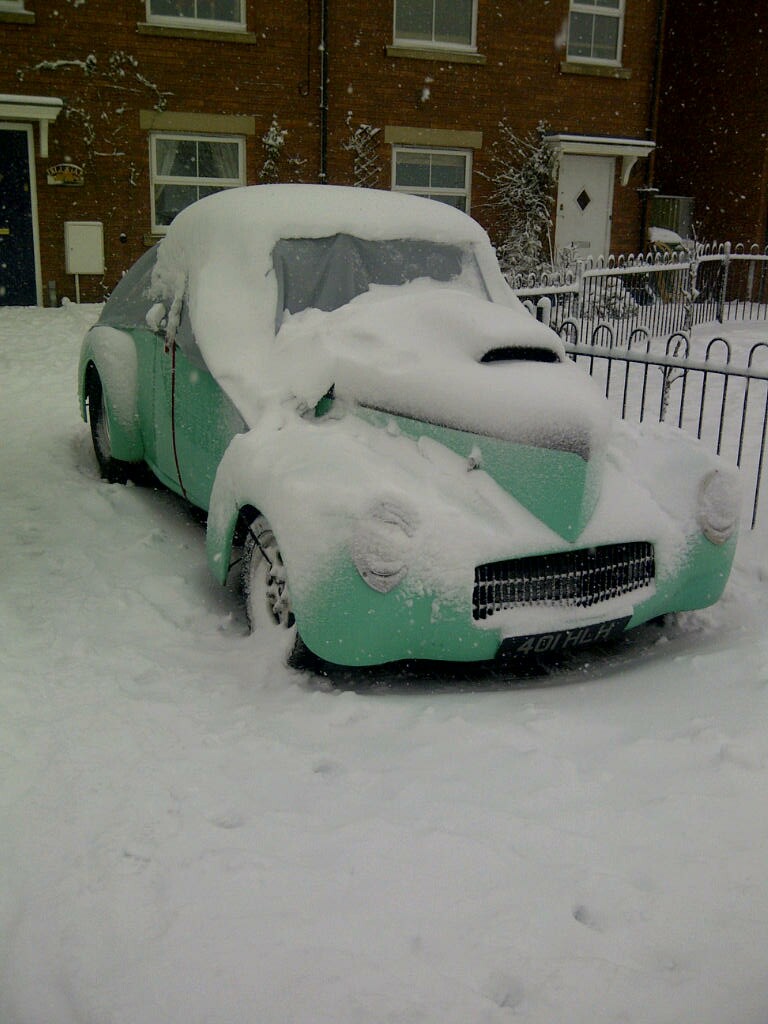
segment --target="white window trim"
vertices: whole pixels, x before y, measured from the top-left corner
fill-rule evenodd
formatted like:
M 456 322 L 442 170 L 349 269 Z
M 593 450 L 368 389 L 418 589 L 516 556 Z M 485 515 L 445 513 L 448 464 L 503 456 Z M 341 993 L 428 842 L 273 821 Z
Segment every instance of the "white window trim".
M 146 0 L 146 16 L 148 24 L 181 27 L 204 30 L 242 32 L 246 30 L 245 15 L 245 5 L 244 0 L 239 0 L 240 16 L 239 21 L 225 21 L 203 18 L 191 18 L 179 16 L 165 16 L 155 15 L 151 10 L 152 0 Z
M 468 52 L 473 53 L 477 52 L 476 40 L 477 18 L 477 0 L 472 0 L 472 11 L 471 38 L 469 44 L 444 42 L 432 40 L 419 40 L 408 37 L 398 37 L 396 33 L 397 25 L 397 0 L 393 4 L 393 45 L 404 48 L 415 49 Z M 434 21 L 434 4 L 440 0 L 433 0 L 433 23 Z
M 21 12 L 25 11 L 25 0 L 0 0 L 0 12 Z
M 425 196 L 430 198 L 436 195 L 455 196 L 465 198 L 465 212 L 469 213 L 471 209 L 471 189 L 473 166 L 473 154 L 472 149 L 419 146 L 393 144 L 392 149 L 391 178 L 391 191 L 402 192 L 407 194 Z M 403 152 L 410 153 L 421 153 L 445 155 L 458 155 L 464 157 L 466 172 L 464 189 L 458 189 L 397 186 L 396 181 L 397 159 L 398 154 Z
M 619 7 L 615 9 L 598 7 L 590 3 L 585 3 L 581 0 L 570 0 L 568 23 L 568 41 L 566 47 L 566 58 L 568 63 L 589 64 L 597 66 L 622 67 L 623 36 L 624 28 L 625 0 L 619 0 Z M 574 12 L 594 15 L 602 17 L 612 17 L 618 20 L 618 26 L 616 58 L 608 59 L 575 55 L 570 53 L 570 34 L 571 16 Z
M 150 189 L 152 233 L 156 235 L 163 235 L 167 232 L 169 225 L 157 224 L 155 204 L 155 188 L 159 185 L 175 185 L 212 186 L 224 189 L 245 185 L 245 136 L 174 132 L 151 132 L 149 138 L 150 160 Z M 233 179 L 172 176 L 158 174 L 156 170 L 156 148 L 155 143 L 157 139 L 170 140 L 189 140 L 211 142 L 238 143 L 238 179 Z

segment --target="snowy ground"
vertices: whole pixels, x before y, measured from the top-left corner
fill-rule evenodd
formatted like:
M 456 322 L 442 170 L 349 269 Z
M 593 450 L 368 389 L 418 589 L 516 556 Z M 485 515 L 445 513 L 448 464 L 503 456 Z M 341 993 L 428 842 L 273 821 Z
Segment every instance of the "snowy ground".
M 235 593 L 219 590 L 206 573 L 202 528 L 171 495 L 100 482 L 75 399 L 75 365 L 81 335 L 95 307 L 0 311 L 2 533 L 0 537 L 0 779 L 0 1022 L 12 1024 L 490 1024 L 514 1020 L 534 1024 L 764 1024 L 768 1017 L 768 682 L 767 509 L 762 529 L 742 539 L 733 581 L 719 606 L 540 676 L 332 680 L 286 667 L 264 638 L 247 636 Z

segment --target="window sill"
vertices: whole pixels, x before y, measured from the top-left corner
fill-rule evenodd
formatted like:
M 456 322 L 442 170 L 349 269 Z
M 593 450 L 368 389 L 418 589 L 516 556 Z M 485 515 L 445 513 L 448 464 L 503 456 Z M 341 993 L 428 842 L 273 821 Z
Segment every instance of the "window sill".
M 166 233 L 149 233 L 143 235 L 143 244 L 149 249 L 164 239 Z
M 6 11 L 0 10 L 0 22 L 6 23 L 35 24 L 35 14 L 30 11 Z
M 257 34 L 250 32 L 245 32 L 234 29 L 230 31 L 226 30 L 212 30 L 178 27 L 145 23 L 137 23 L 137 34 L 175 38 L 192 39 L 254 45 L 257 41 Z
M 609 78 L 625 80 L 632 78 L 632 73 L 631 69 L 627 68 L 604 65 L 581 63 L 574 61 L 569 61 L 560 63 L 560 73 L 565 74 Z
M 408 46 L 394 44 L 386 46 L 386 56 L 396 58 L 404 58 L 437 61 L 447 63 L 465 63 L 479 65 L 486 65 L 486 56 L 472 51 L 443 48 Z

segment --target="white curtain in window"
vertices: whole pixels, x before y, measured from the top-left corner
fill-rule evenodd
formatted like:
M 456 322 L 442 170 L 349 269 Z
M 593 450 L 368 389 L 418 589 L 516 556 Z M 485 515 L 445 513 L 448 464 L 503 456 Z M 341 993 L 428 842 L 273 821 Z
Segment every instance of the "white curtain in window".
M 239 147 L 236 143 L 216 143 L 210 143 L 213 165 L 216 169 L 218 177 L 237 180 L 240 174 Z
M 178 139 L 155 138 L 155 166 L 156 174 L 160 176 L 166 176 L 170 175 L 177 154 L 179 143 Z
M 179 145 L 179 140 L 164 138 L 156 138 L 154 142 L 155 166 L 155 176 L 168 176 L 172 171 Z M 166 191 L 170 186 L 165 184 L 161 185 L 156 183 L 154 187 L 155 199 L 156 220 L 160 221 L 166 202 Z

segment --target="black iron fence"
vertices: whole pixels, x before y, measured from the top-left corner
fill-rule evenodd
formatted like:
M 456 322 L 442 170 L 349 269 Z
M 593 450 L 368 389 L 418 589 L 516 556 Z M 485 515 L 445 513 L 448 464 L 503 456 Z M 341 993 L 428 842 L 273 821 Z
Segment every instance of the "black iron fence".
M 634 327 L 630 333 L 617 332 L 614 325 L 603 323 L 593 327 L 588 337 L 583 336 L 583 325 L 577 318 L 567 318 L 558 326 L 568 354 L 602 384 L 605 395 L 622 418 L 642 422 L 649 419 L 670 423 L 691 432 L 740 469 L 749 496 L 748 511 L 751 529 L 756 525 L 763 483 L 763 469 L 768 423 L 768 341 L 747 342 L 734 358 L 734 345 L 724 337 L 715 337 L 697 348 L 688 333 L 679 330 L 664 338 L 654 337 L 647 327 Z

